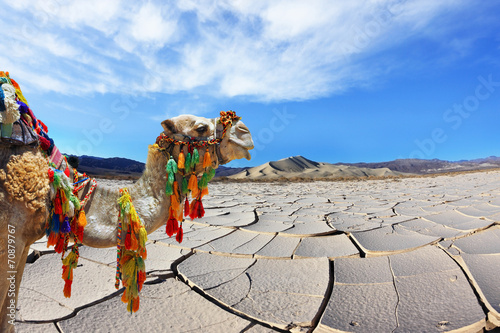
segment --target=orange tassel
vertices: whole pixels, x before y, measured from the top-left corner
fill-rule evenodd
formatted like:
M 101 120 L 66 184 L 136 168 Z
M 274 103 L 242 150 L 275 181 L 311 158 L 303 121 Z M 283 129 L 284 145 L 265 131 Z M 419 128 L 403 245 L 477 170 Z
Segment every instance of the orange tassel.
M 181 149 L 178 160 L 178 169 L 185 169 L 185 156 L 182 150 L 182 147 Z
M 171 195 L 171 210 L 173 210 L 175 212 L 179 210 L 180 204 L 180 203 L 178 199 L 175 195 Z
M 127 295 L 126 290 L 125 290 L 122 295 L 121 300 L 123 303 L 127 303 L 129 302 L 128 299 Z
M 208 149 L 207 149 L 204 156 L 203 164 L 203 168 L 205 168 L 211 166 L 212 163 L 210 154 Z
M 47 245 L 47 247 L 56 245 L 58 242 L 59 238 L 59 234 L 57 234 L 53 232 L 51 232 L 48 238 Z
M 71 296 L 71 292 L 72 280 L 65 280 L 65 285 L 63 291 L 64 295 L 66 298 L 70 298 Z
M 84 228 L 87 224 L 86 215 L 84 210 L 82 208 L 81 210 L 78 217 L 78 221 L 77 223 L 79 227 Z
M 198 184 L 197 177 L 193 174 L 190 179 L 189 181 L 188 188 L 189 189 L 191 190 L 191 196 L 194 198 L 198 196 L 199 189 L 198 188 Z
M 204 197 L 204 196 L 209 194 L 209 192 L 208 188 L 204 188 L 203 190 L 202 188 L 200 195 L 200 199 Z
M 135 232 L 131 232 L 131 250 L 136 251 L 137 251 L 139 247 L 139 243 L 135 234 Z
M 138 296 L 137 298 L 132 301 L 133 303 L 132 308 L 132 312 L 134 312 L 134 313 L 138 311 L 140 306 L 140 300 Z

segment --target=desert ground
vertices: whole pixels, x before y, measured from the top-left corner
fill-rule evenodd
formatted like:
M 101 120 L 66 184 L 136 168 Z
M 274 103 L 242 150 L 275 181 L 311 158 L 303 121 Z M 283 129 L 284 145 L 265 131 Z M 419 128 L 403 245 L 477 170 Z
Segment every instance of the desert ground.
M 217 183 L 209 185 L 210 193 L 205 199 L 206 216 L 202 219 L 184 222 L 184 241 L 180 245 L 161 228 L 149 236 L 147 267 L 148 279 L 141 293 L 141 305 L 138 313 L 130 315 L 120 299 L 122 291 L 114 289 L 116 249 L 95 249 L 81 246 L 79 266 L 75 271 L 72 298 L 64 298 L 60 256 L 47 248 L 44 238 L 34 245 L 23 278 L 19 295 L 17 332 L 244 332 L 253 333 L 276 332 L 482 332 L 500 325 L 500 170 L 436 177 L 334 182 L 281 183 Z

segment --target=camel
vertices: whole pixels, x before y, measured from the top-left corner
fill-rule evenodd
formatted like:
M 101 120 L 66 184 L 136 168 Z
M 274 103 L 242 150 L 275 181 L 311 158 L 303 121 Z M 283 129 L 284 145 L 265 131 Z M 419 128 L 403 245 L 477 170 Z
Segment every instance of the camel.
M 49 178 L 47 174 L 47 161 L 38 148 L 27 146 L 5 146 L 0 144 L 0 254 L 2 265 L 0 272 L 0 332 L 13 332 L 17 298 L 24 268 L 30 246 L 44 235 L 46 221 L 49 215 L 50 195 Z M 181 151 L 181 146 L 174 145 L 161 149 L 156 145 L 150 145 L 144 173 L 138 181 L 129 188 L 131 198 L 148 234 L 165 224 L 169 215 L 170 197 L 164 193 L 167 180 L 165 169 L 170 154 L 176 160 Z M 87 221 L 82 242 L 85 246 L 100 248 L 117 246 L 118 210 L 117 200 L 120 196 L 118 188 L 97 186 L 85 208 Z M 242 121 L 235 120 L 217 145 L 212 145 L 207 150 L 199 149 L 200 159 L 209 150 L 213 169 L 221 164 L 225 164 L 232 160 L 244 158 L 250 159 L 249 150 L 253 149 L 253 141 L 249 131 Z M 179 140 L 199 140 L 220 137 L 223 129 L 217 118 L 211 119 L 188 115 L 181 115 L 162 122 L 163 134 Z M 202 172 L 200 164 L 195 170 L 198 175 Z

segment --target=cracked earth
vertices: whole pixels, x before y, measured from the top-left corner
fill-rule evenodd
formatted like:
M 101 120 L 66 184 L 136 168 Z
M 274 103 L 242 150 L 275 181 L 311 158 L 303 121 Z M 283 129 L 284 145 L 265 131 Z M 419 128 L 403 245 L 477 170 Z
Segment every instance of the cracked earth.
M 279 184 L 210 184 L 210 193 L 205 202 L 206 216 L 202 219 L 184 222 L 184 241 L 181 245 L 166 235 L 163 228 L 149 235 L 147 267 L 148 279 L 141 294 L 141 307 L 138 313 L 130 316 L 114 287 L 116 250 L 81 247 L 79 267 L 75 270 L 72 297 L 66 300 L 63 295 L 64 282 L 60 277 L 61 259 L 41 240 L 33 245 L 19 293 L 17 332 L 105 332 L 128 331 L 169 332 L 446 332 L 484 332 L 500 327 L 500 170 L 451 176 L 351 182 L 322 182 Z

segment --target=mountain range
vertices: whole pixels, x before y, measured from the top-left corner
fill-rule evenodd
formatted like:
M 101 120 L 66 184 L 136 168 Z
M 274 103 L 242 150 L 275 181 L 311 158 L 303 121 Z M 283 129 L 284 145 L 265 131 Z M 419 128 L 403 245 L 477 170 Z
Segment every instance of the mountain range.
M 230 179 L 242 179 L 259 180 L 286 178 L 313 179 L 366 177 L 380 177 L 395 176 L 407 174 L 428 174 L 500 168 L 500 157 L 493 156 L 486 158 L 471 160 L 454 161 L 409 159 L 399 159 L 387 162 L 369 163 L 330 163 L 316 162 L 301 156 L 293 156 L 282 160 L 269 162 L 259 166 L 243 168 L 233 168 L 221 166 L 217 169 L 216 177 L 222 177 Z M 89 156 L 80 156 L 78 170 L 96 177 L 125 178 L 136 179 L 141 175 L 145 167 L 144 163 L 124 158 L 104 158 Z

